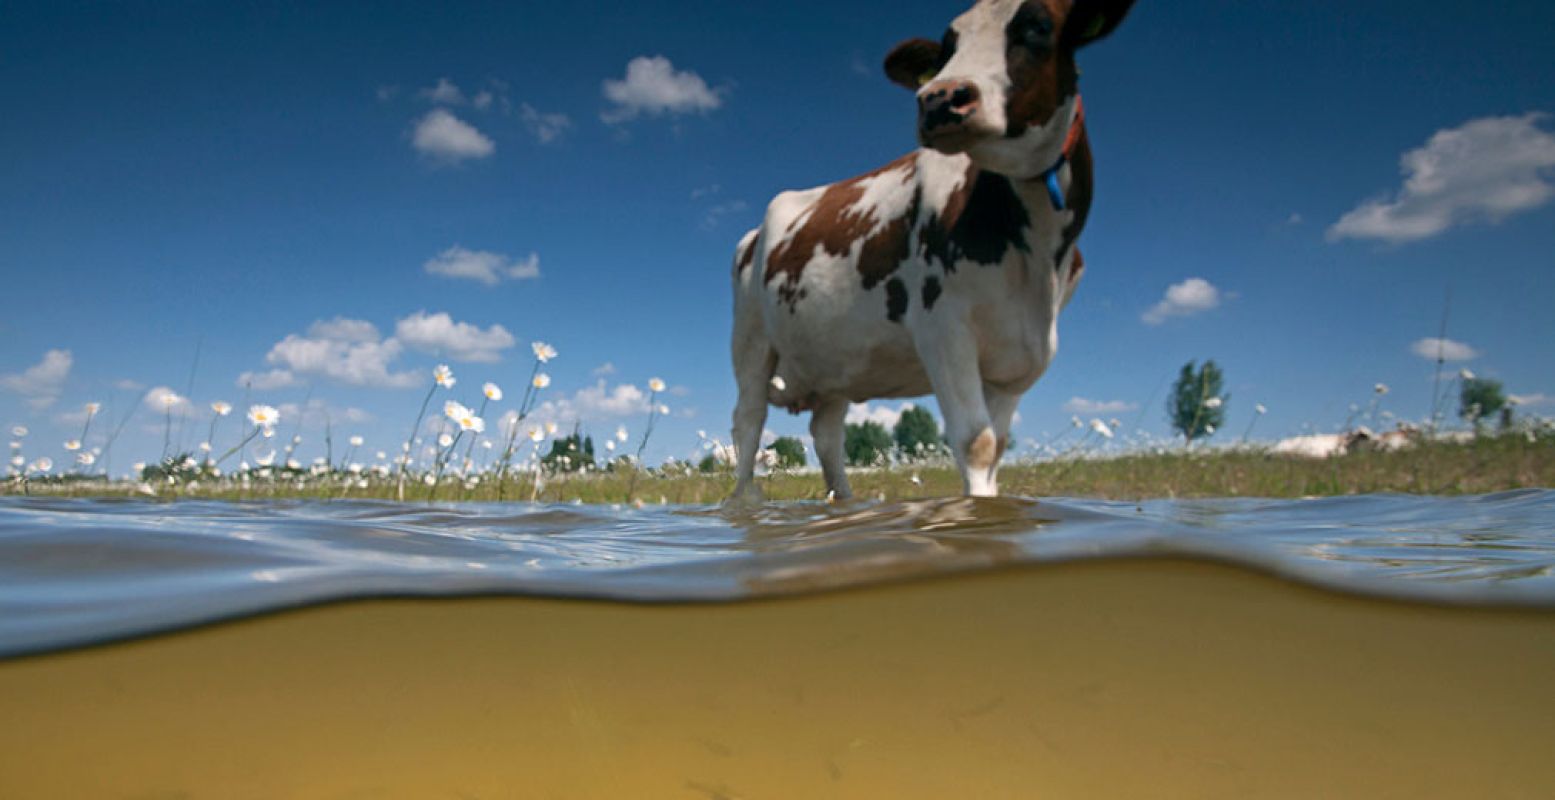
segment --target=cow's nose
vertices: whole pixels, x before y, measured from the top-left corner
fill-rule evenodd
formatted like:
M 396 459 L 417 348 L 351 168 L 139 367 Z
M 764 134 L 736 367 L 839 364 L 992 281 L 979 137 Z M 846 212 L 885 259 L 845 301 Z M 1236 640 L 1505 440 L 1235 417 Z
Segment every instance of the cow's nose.
M 922 89 L 918 96 L 920 111 L 920 129 L 926 133 L 945 127 L 962 125 L 976 113 L 980 104 L 980 93 L 975 85 L 969 81 L 959 80 L 945 80 L 932 83 Z

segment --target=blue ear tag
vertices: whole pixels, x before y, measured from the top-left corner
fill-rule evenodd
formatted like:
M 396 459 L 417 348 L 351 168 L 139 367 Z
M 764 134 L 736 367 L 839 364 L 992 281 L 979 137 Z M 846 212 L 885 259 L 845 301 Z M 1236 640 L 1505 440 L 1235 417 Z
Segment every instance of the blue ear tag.
M 1050 200 L 1055 210 L 1061 211 L 1065 209 L 1065 200 L 1059 179 L 1059 171 L 1067 159 L 1061 159 L 1058 163 L 1045 174 L 1045 181 Z

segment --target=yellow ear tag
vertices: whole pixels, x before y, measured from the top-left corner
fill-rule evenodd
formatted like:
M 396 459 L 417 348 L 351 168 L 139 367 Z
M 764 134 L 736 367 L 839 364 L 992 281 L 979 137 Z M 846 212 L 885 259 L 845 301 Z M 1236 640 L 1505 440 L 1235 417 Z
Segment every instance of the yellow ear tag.
M 921 74 L 918 78 L 918 84 L 920 87 L 928 84 L 934 77 L 936 73 L 931 71 Z

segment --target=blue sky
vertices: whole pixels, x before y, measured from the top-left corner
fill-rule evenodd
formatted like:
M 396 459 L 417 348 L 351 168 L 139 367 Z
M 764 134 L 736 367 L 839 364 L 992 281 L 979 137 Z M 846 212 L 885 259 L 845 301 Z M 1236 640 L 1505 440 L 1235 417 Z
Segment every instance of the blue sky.
M 339 436 L 363 434 L 370 452 L 401 442 L 435 363 L 451 363 L 460 381 L 451 395 L 473 405 L 488 379 L 519 396 L 537 339 L 557 347 L 546 414 L 597 433 L 642 430 L 642 391 L 651 376 L 665 379 L 671 416 L 656 432 L 649 459 L 692 454 L 699 429 L 725 440 L 734 394 L 728 359 L 730 252 L 776 191 L 848 178 L 913 148 L 913 100 L 881 76 L 877 64 L 899 39 L 939 35 L 962 3 L 900 3 L 362 4 L 7 3 L 0 6 L 0 422 L 28 427 L 24 452 L 64 460 L 85 402 L 102 402 L 116 418 L 139 406 L 115 452 L 114 471 L 162 452 L 162 418 L 144 400 L 158 386 L 193 396 L 188 412 L 203 421 L 211 400 L 327 408 Z M 1262 402 L 1256 437 L 1335 429 L 1380 381 L 1392 388 L 1382 407 L 1415 419 L 1429 412 L 1433 364 L 1411 348 L 1437 333 L 1447 295 L 1457 367 L 1498 378 L 1535 413 L 1555 412 L 1555 281 L 1555 63 L 1547 56 L 1555 5 L 1515 2 L 1478 10 L 1443 2 L 1292 3 L 1255 0 L 1143 0 L 1115 35 L 1081 54 L 1082 80 L 1097 163 L 1097 203 L 1081 243 L 1090 269 L 1061 321 L 1058 359 L 1022 404 L 1018 436 L 1044 442 L 1078 416 L 1112 418 L 1165 435 L 1165 385 L 1187 359 L 1215 358 L 1227 370 L 1230 432 L 1238 436 Z M 302 456 L 319 455 L 322 413 L 304 418 Z M 799 434 L 805 421 L 774 409 L 769 428 Z M 183 444 L 203 438 L 189 423 Z

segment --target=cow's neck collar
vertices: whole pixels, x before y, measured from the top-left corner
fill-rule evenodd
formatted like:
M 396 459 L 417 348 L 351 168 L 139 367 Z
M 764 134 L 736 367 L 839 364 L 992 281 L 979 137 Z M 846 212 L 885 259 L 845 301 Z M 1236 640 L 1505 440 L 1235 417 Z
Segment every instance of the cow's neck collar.
M 1074 99 L 1074 110 L 1071 122 L 1063 147 L 1057 160 L 1050 168 L 1039 174 L 1046 188 L 1050 202 L 1055 211 L 1066 210 L 1067 204 L 1060 178 L 1061 169 L 1067 164 L 1083 130 L 1084 116 L 1084 109 L 1081 96 L 1076 92 Z

